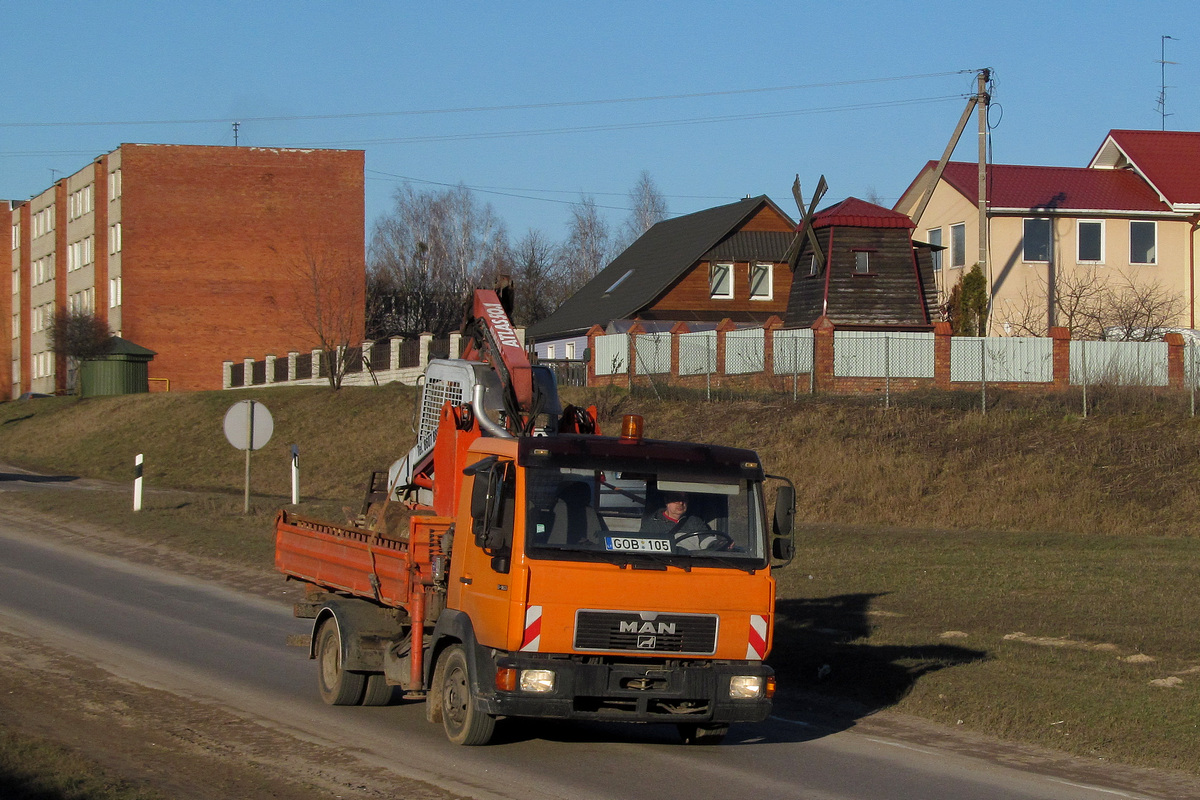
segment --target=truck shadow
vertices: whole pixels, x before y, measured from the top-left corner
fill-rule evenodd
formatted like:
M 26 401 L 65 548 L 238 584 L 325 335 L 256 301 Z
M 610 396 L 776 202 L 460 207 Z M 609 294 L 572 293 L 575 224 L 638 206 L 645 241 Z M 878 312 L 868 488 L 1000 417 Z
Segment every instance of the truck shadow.
M 774 645 L 769 660 L 776 672 L 779 685 L 774 716 L 831 731 L 852 727 L 856 720 L 893 705 L 905 697 L 922 677 L 934 672 L 987 659 L 988 652 L 944 643 L 913 645 L 873 645 L 868 641 L 872 633 L 871 603 L 882 594 L 865 593 L 802 599 L 783 599 L 777 603 Z

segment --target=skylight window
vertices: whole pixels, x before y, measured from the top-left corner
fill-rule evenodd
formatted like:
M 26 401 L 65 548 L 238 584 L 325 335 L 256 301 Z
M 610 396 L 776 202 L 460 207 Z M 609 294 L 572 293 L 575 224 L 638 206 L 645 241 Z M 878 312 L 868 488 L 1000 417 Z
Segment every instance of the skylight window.
M 625 273 L 610 286 L 605 290 L 604 294 L 609 294 L 616 290 L 629 276 L 633 274 L 634 269 L 630 269 Z

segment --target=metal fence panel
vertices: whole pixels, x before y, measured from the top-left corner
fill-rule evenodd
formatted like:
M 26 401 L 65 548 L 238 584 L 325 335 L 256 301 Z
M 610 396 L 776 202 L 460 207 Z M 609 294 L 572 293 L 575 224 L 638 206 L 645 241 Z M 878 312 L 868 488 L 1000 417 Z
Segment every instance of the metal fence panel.
M 1013 337 L 974 337 L 956 336 L 951 339 L 951 381 L 986 382 L 990 383 L 1009 382 L 1052 383 L 1054 379 L 1053 370 L 1053 340 L 1045 338 Z
M 635 355 L 637 359 L 636 374 L 664 374 L 670 372 L 671 362 L 671 341 L 672 335 L 668 332 L 637 334 L 635 341 Z
M 834 374 L 839 377 L 900 378 L 934 378 L 934 334 L 930 332 L 906 332 L 834 331 Z
M 765 367 L 765 336 L 763 328 L 751 328 L 730 331 L 725 336 L 725 374 L 745 374 L 764 371 Z
M 679 334 L 679 375 L 695 375 L 712 374 L 716 372 L 716 331 L 703 331 Z
M 813 332 L 811 328 L 775 330 L 773 334 L 773 350 L 774 372 L 778 375 L 804 373 L 809 373 L 812 369 L 814 357 L 813 340 Z
M 609 334 L 595 337 L 595 359 L 597 375 L 606 375 L 623 374 L 627 373 L 628 349 L 628 334 Z
M 1079 341 L 1071 341 L 1070 362 L 1070 382 L 1075 385 L 1121 385 L 1168 386 L 1168 345 L 1164 342 L 1106 341 Z

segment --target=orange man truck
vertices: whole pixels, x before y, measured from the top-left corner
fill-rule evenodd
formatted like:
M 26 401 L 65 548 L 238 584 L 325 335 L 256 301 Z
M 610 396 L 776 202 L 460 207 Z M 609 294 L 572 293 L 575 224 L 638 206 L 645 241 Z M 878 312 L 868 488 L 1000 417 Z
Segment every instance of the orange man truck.
M 753 450 L 647 439 L 639 417 L 625 417 L 619 437 L 565 431 L 594 428 L 594 414 L 558 408 L 552 382 L 533 367 L 527 385 L 544 395 L 534 403 L 508 396 L 514 371 L 493 363 L 507 357 L 485 347 L 482 359 L 431 364 L 421 403 L 440 403 L 434 435 L 418 434 L 418 445 L 392 469 L 386 491 L 371 493 L 358 525 L 331 525 L 280 512 L 276 522 L 276 564 L 288 578 L 305 582 L 306 596 L 295 614 L 315 620 L 309 656 L 317 660 L 319 693 L 330 704 L 384 704 L 397 695 L 425 699 L 428 720 L 442 723 L 451 742 L 467 745 L 486 744 L 503 716 L 676 724 L 686 743 L 717 743 L 732 723 L 762 721 L 768 714 L 775 685 L 773 671 L 763 662 L 771 647 L 775 592 L 772 568 L 791 558 L 794 489 L 785 481 L 776 488 L 773 517 L 767 518 L 763 467 Z M 496 373 L 504 400 L 490 418 L 486 386 Z M 436 378 L 440 371 L 475 375 L 454 381 Z

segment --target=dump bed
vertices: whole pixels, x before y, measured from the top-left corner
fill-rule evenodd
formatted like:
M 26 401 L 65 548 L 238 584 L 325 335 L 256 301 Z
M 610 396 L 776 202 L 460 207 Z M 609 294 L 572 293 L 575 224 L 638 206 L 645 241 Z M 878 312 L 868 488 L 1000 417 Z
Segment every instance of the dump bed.
M 451 519 L 434 516 L 412 516 L 407 537 L 397 537 L 361 528 L 342 526 L 301 517 L 281 510 L 275 519 L 276 568 L 286 575 L 327 589 L 370 599 L 391 607 L 406 607 L 413 595 L 433 583 L 435 570 L 443 569 L 445 557 L 441 540 L 451 524 Z

